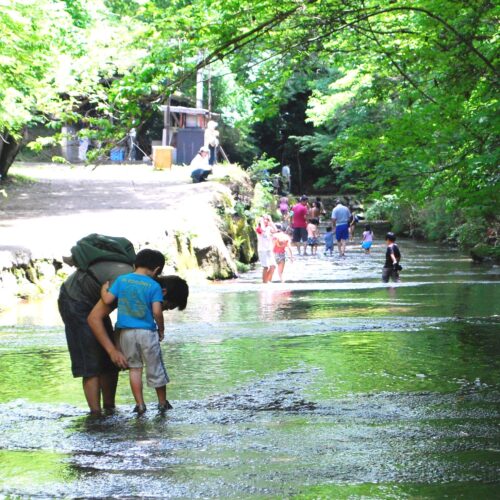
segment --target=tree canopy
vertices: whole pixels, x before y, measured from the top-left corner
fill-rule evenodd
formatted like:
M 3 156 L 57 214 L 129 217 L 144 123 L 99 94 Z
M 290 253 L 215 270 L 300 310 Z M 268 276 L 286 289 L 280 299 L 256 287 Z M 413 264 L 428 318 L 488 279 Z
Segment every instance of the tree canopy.
M 486 219 L 498 212 L 498 5 L 488 0 L 249 0 L 106 0 L 98 1 L 14 0 L 0 3 L 0 129 L 4 143 L 20 141 L 24 127 L 38 121 L 57 127 L 72 120 L 81 122 L 103 142 L 119 140 L 131 126 L 142 126 L 171 95 L 194 96 L 195 71 L 204 67 L 213 87 L 213 110 L 222 111 L 232 128 L 233 154 L 245 161 L 261 151 L 293 166 L 302 161 L 307 181 L 322 189 L 353 191 L 381 200 L 388 195 L 424 208 L 439 200 L 439 211 L 479 209 Z M 4 175 L 9 162 L 0 157 Z

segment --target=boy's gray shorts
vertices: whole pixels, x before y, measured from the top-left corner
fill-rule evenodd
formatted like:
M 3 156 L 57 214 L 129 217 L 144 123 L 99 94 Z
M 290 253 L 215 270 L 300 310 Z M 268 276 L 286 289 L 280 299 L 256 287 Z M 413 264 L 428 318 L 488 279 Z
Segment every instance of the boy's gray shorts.
M 145 363 L 146 367 L 146 378 L 148 386 L 156 388 L 161 387 L 167 384 L 169 380 L 163 361 L 161 351 L 160 344 L 157 331 L 146 330 L 142 329 L 124 329 L 120 331 L 119 340 L 120 347 L 127 360 L 129 368 L 142 368 Z

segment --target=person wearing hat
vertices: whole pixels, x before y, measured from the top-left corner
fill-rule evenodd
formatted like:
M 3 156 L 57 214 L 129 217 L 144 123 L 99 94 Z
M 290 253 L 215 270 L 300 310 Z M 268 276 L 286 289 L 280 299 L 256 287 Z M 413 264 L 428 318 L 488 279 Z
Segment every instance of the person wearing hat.
M 202 146 L 197 155 L 193 159 L 190 164 L 193 169 L 191 176 L 193 183 L 197 183 L 202 182 L 207 180 L 208 175 L 212 174 L 212 171 L 209 167 L 208 159 L 209 157 L 209 150 L 207 146 Z
M 302 255 L 300 249 L 303 244 L 304 248 L 304 255 L 306 251 L 307 241 L 307 229 L 308 201 L 308 197 L 305 195 L 301 195 L 299 202 L 292 209 L 293 214 L 292 219 L 293 234 L 292 239 L 292 243 L 297 247 L 298 255 Z
M 192 169 L 199 168 L 207 169 L 209 168 L 209 164 L 208 160 L 209 156 L 209 151 L 208 147 L 204 146 L 201 146 L 198 152 L 192 160 L 190 164 L 190 166 L 194 168 Z

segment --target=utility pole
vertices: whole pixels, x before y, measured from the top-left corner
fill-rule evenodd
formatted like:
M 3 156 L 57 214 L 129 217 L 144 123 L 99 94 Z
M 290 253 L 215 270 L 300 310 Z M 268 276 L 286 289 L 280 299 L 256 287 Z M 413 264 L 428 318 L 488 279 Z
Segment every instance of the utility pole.
M 201 68 L 197 71 L 196 76 L 196 107 L 199 108 L 203 108 L 203 68 Z M 198 55 L 198 60 L 201 62 L 203 59 L 203 53 L 200 51 Z

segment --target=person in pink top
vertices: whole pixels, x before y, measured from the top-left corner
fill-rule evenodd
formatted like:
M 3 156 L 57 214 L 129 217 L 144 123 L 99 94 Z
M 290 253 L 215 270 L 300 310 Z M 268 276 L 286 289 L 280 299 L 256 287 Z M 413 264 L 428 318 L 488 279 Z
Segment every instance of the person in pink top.
M 308 204 L 308 198 L 306 195 L 302 195 L 299 201 L 292 209 L 293 214 L 292 219 L 293 234 L 292 241 L 293 245 L 297 247 L 298 255 L 302 255 L 300 249 L 303 244 L 304 248 L 304 255 L 306 251 L 307 241 L 307 232 L 306 228 L 307 226 Z
M 273 236 L 273 240 L 274 248 L 273 248 L 275 260 L 277 264 L 277 269 L 279 277 L 281 282 L 284 282 L 283 273 L 285 265 L 287 258 L 286 253 L 288 250 L 290 261 L 293 262 L 293 258 L 292 251 L 290 245 L 290 239 L 288 235 L 283 232 L 281 224 L 276 224 L 277 232 Z
M 362 248 L 364 249 L 365 253 L 369 254 L 373 241 L 373 232 L 371 229 L 370 225 L 366 225 L 363 234 L 361 245 Z

